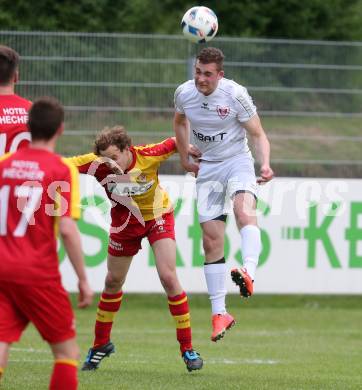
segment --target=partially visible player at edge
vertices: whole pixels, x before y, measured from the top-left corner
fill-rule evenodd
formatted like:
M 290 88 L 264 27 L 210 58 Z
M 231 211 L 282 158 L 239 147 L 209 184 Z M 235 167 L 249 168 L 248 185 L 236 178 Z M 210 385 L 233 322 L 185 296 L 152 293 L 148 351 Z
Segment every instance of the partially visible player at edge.
M 27 127 L 28 113 L 31 106 L 31 102 L 15 94 L 15 85 L 19 79 L 19 56 L 17 52 L 11 48 L 6 46 L 0 45 L 0 156 L 8 152 L 13 152 L 20 148 L 28 145 L 30 141 L 30 134 Z
M 141 248 L 142 239 L 147 237 L 154 253 L 157 272 L 168 298 L 169 310 L 176 322 L 176 336 L 180 346 L 181 355 L 189 371 L 202 369 L 203 361 L 197 352 L 193 350 L 188 298 L 178 279 L 176 271 L 176 250 L 173 207 L 166 191 L 159 184 L 158 171 L 160 164 L 177 151 L 174 137 L 155 144 L 134 146 L 123 126 L 116 126 L 112 128 L 105 128 L 96 136 L 94 153 L 74 157 L 69 159 L 81 172 L 94 176 L 104 188 L 112 204 L 111 215 L 111 229 L 109 240 L 105 285 L 98 306 L 95 327 L 95 336 L 93 345 L 90 349 L 82 370 L 96 370 L 104 357 L 114 352 L 115 348 L 110 338 L 114 318 L 121 306 L 123 295 L 122 288 L 133 258 Z
M 58 137 L 63 133 L 64 108 L 53 98 L 41 98 L 35 102 L 30 111 L 28 124 L 32 137 L 32 143 L 27 147 L 0 157 L 0 251 L 1 255 L 0 268 L 0 377 L 3 373 L 8 359 L 9 350 L 12 343 L 18 341 L 29 322 L 33 323 L 44 340 L 48 342 L 55 359 L 50 384 L 50 390 L 75 390 L 77 386 L 77 367 L 79 356 L 79 350 L 75 338 L 75 321 L 68 295 L 62 286 L 57 251 L 56 230 L 59 230 L 71 263 L 79 280 L 79 307 L 86 307 L 91 303 L 93 294 L 87 282 L 79 232 L 75 220 L 80 217 L 78 172 L 74 166 L 53 152 Z
M 186 170 L 198 174 L 196 183 L 198 212 L 203 234 L 203 245 L 205 253 L 205 262 L 204 271 L 212 308 L 212 325 L 213 329 L 211 340 L 216 341 L 223 337 L 225 333 L 235 322 L 233 317 L 226 312 L 225 302 L 226 290 L 226 267 L 224 253 L 224 239 L 226 215 L 224 209 L 226 195 L 233 199 L 233 207 L 237 225 L 241 236 L 241 250 L 243 258 L 243 268 L 231 270 L 232 280 L 239 286 L 241 297 L 249 297 L 253 292 L 253 283 L 261 249 L 260 231 L 257 225 L 256 215 L 257 183 L 263 183 L 273 179 L 273 172 L 270 166 L 270 145 L 252 100 L 245 88 L 233 81 L 224 78 L 223 64 L 224 56 L 221 50 L 210 47 L 202 49 L 196 59 L 194 80 L 187 81 L 178 87 L 175 93 L 175 105 L 174 126 L 181 163 Z M 260 178 L 256 180 L 252 156 L 248 146 L 246 134 L 250 136 L 254 144 L 260 166 Z M 200 163 L 189 161 L 187 152 L 189 143 L 190 132 L 188 122 L 191 129 L 191 143 L 200 149 Z

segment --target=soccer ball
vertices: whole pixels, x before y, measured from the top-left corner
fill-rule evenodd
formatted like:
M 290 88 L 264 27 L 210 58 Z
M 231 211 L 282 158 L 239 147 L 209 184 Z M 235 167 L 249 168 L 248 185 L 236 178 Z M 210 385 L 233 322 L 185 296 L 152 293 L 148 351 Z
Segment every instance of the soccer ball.
M 195 6 L 188 10 L 183 17 L 181 23 L 182 30 L 185 37 L 192 42 L 197 43 L 204 43 L 210 41 L 216 35 L 218 28 L 218 20 L 216 14 L 210 9 L 206 7 L 202 6 Z

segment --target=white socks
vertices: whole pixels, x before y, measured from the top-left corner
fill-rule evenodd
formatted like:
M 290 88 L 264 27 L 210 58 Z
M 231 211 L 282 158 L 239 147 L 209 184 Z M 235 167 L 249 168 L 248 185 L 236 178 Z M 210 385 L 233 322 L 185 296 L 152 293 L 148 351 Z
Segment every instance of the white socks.
M 251 278 L 254 280 L 260 253 L 261 253 L 261 239 L 260 230 L 257 226 L 253 225 L 246 225 L 240 230 L 241 238 L 241 248 L 243 261 L 243 265 L 246 269 Z
M 225 263 L 213 263 L 204 265 L 204 272 L 213 314 L 226 314 L 225 301 L 225 297 L 227 292 L 226 287 L 226 272 L 227 268 Z M 260 231 L 258 227 L 254 225 L 246 225 L 240 230 L 241 238 L 241 248 L 243 259 L 243 266 L 254 281 L 256 269 L 261 251 L 261 240 Z
M 211 264 L 204 265 L 204 272 L 210 300 L 211 300 L 212 314 L 225 314 L 226 312 L 225 304 L 226 288 L 226 263 L 221 263 L 215 264 L 211 263 Z

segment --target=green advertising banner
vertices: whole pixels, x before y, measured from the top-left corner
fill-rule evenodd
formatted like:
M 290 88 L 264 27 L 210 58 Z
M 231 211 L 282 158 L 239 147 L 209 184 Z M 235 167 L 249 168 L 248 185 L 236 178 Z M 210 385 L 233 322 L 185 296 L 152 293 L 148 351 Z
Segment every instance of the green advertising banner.
M 362 294 L 362 180 L 352 180 L 281 178 L 259 188 L 258 209 L 258 222 L 261 230 L 262 248 L 255 283 L 256 293 L 339 293 Z M 195 186 L 195 179 L 189 175 L 183 176 L 173 176 L 165 175 L 160 177 L 163 188 L 167 189 L 174 203 L 176 227 L 177 255 L 177 271 L 183 286 L 188 292 L 206 292 L 206 288 L 203 271 L 204 258 L 202 246 L 202 233 L 198 222 Z M 78 224 L 81 233 L 87 269 L 93 288 L 97 291 L 102 290 L 106 269 L 106 262 L 111 205 L 102 187 L 91 177 L 81 174 L 81 190 L 82 216 Z M 146 239 L 142 244 L 143 248 L 134 258 L 125 286 L 125 291 L 138 292 L 159 292 L 163 291 L 156 272 L 153 255 Z M 231 213 L 227 221 L 225 240 L 225 258 L 230 269 L 242 265 L 241 238 L 235 224 L 234 217 Z M 71 291 L 76 291 L 76 281 L 63 247 L 59 245 L 59 252 L 63 280 L 67 289 Z M 238 292 L 228 279 L 228 292 Z M 233 210 L 229 201 L 228 210 Z

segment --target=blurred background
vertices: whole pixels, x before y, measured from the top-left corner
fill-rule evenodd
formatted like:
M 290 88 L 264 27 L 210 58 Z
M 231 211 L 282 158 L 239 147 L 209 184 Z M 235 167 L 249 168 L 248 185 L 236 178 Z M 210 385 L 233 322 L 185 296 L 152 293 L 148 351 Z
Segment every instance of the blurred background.
M 53 95 L 62 101 L 66 108 L 66 134 L 58 148 L 59 153 L 70 155 L 91 151 L 95 132 L 107 125 L 124 124 L 130 132 L 135 144 L 153 142 L 172 135 L 173 93 L 179 84 L 191 78 L 195 54 L 204 46 L 190 43 L 180 34 L 179 22 L 183 14 L 194 3 L 170 1 L 159 2 L 141 1 L 134 2 L 81 0 L 74 4 L 67 1 L 51 4 L 40 0 L 36 5 L 20 0 L 14 4 L 2 0 L 0 42 L 16 49 L 21 54 L 20 81 L 16 92 L 30 99 L 44 95 Z M 361 133 L 362 111 L 362 0 L 332 1 L 309 0 L 302 3 L 292 0 L 286 1 L 252 1 L 229 1 L 226 5 L 216 1 L 200 2 L 214 10 L 219 17 L 219 33 L 209 45 L 221 48 L 226 56 L 225 76 L 247 87 L 257 106 L 272 145 L 272 165 L 279 176 L 362 177 Z M 162 171 L 172 174 L 183 173 L 175 157 L 162 167 Z
M 210 342 L 210 311 L 208 298 L 195 292 L 206 292 L 203 271 L 202 235 L 197 218 L 195 195 L 190 193 L 194 179 L 188 176 L 164 176 L 163 185 L 168 182 L 176 206 L 177 272 L 184 288 L 189 293 L 195 346 L 207 363 L 201 375 L 186 375 L 174 338 L 174 326 L 167 310 L 167 303 L 158 279 L 152 252 L 146 243 L 134 260 L 125 285 L 126 297 L 111 334 L 119 352 L 103 363 L 97 375 L 80 375 L 80 389 L 167 389 L 171 389 L 330 390 L 361 390 L 362 256 L 362 181 L 345 178 L 362 178 L 362 0 L 230 0 L 226 1 L 140 0 L 54 0 L 0 0 L 0 43 L 13 47 L 21 54 L 20 79 L 15 92 L 31 100 L 43 95 L 53 95 L 62 101 L 66 110 L 66 135 L 58 143 L 58 152 L 67 155 L 91 152 L 95 133 L 105 126 L 125 124 L 136 144 L 153 142 L 172 135 L 173 93 L 179 84 L 191 78 L 195 55 L 203 46 L 189 43 L 181 34 L 180 19 L 191 6 L 204 5 L 214 10 L 219 20 L 219 33 L 210 44 L 225 51 L 225 76 L 247 87 L 258 109 L 271 143 L 273 168 L 277 178 L 263 188 L 258 203 L 263 247 L 255 285 L 257 294 L 250 300 L 241 301 L 229 278 L 228 308 L 239 323 L 219 345 Z M 89 280 L 96 291 L 103 289 L 109 230 L 98 222 L 108 214 L 104 190 L 87 184 L 88 175 L 81 175 L 82 215 L 79 224 Z M 4 384 L 7 389 L 46 389 L 52 359 L 32 327 L 12 353 Z M 83 358 L 91 343 L 96 301 L 93 307 L 84 311 L 76 310 L 78 338 Z M 239 233 L 230 217 L 225 233 L 225 257 L 230 267 L 242 264 Z M 59 255 L 63 280 L 68 291 L 75 291 L 78 285 L 61 245 Z M 183 174 L 176 156 L 163 163 L 161 173 Z

